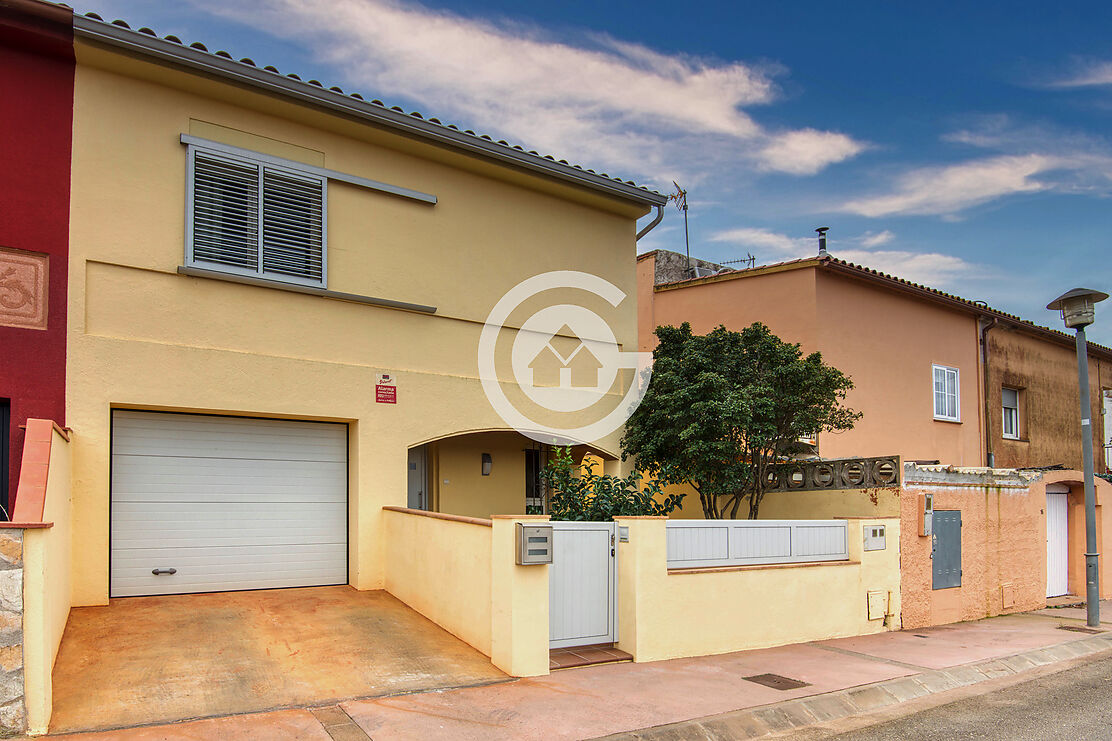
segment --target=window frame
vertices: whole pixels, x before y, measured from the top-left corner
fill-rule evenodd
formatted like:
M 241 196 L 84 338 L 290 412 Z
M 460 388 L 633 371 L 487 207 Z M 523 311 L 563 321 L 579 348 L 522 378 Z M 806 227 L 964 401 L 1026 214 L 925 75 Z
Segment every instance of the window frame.
M 188 267 L 282 283 L 328 289 L 328 177 L 316 171 L 311 166 L 301 169 L 290 165 L 287 161 L 253 153 L 249 156 L 244 154 L 230 152 L 188 142 L 187 149 L 185 214 L 186 225 L 184 251 L 184 264 Z M 258 235 L 256 244 L 257 266 L 255 270 L 239 266 L 194 259 L 194 220 L 195 160 L 198 152 L 212 159 L 258 168 L 259 185 L 258 222 Z M 263 265 L 264 195 L 263 183 L 264 169 L 284 176 L 320 184 L 321 200 L 321 276 L 320 280 L 264 270 Z
M 1020 409 L 1021 405 L 1020 396 L 1022 389 L 1006 386 L 1001 386 L 1002 435 L 1002 438 L 1010 440 L 1022 440 L 1021 418 Z M 1015 406 L 1011 407 L 1005 406 L 1004 401 L 1004 391 L 1011 391 L 1015 393 Z M 1008 416 L 1008 410 L 1014 410 L 1014 432 L 1009 434 L 1007 430 Z
M 933 420 L 960 423 L 961 419 L 961 408 L 960 369 L 956 367 L 933 363 L 931 384 Z M 935 386 L 935 374 L 940 370 L 947 374 L 952 373 L 954 377 L 954 402 L 955 416 L 950 416 L 939 413 L 937 390 Z

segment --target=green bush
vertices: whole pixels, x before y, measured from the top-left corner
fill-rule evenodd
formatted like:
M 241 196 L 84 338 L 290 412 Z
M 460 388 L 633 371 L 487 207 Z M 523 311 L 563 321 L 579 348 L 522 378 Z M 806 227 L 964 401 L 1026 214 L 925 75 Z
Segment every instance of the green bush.
M 568 448 L 557 448 L 555 458 L 542 471 L 541 475 L 548 491 L 550 516 L 553 521 L 609 521 L 615 516 L 667 516 L 681 504 L 684 494 L 664 494 L 661 484 L 656 479 L 642 483 L 643 474 L 637 468 L 625 477 L 594 473 L 595 464 L 589 461 L 580 474 Z

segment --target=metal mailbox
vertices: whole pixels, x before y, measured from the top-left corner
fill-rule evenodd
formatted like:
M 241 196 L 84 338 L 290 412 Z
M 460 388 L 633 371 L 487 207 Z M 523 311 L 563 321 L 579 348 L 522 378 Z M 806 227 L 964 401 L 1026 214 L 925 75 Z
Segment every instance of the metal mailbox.
M 551 525 L 529 525 L 519 522 L 517 526 L 517 551 L 516 564 L 521 565 L 534 565 L 551 564 L 553 560 L 553 529 Z

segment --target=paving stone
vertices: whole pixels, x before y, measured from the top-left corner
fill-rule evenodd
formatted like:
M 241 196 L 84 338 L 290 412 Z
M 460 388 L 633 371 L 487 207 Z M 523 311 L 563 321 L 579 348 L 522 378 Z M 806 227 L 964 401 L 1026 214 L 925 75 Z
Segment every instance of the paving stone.
M 1078 643 L 1083 646 L 1088 650 L 1093 653 L 1106 650 L 1110 647 L 1102 636 L 1093 636 Z
M 22 599 L 23 576 L 22 569 L 13 569 L 0 572 L 0 609 L 21 613 L 23 608 Z
M 19 698 L 0 707 L 0 734 L 9 735 L 22 734 L 26 729 L 26 714 L 24 702 L 22 697 Z
M 1088 655 L 1090 652 L 1087 647 L 1081 645 L 1084 641 L 1073 641 L 1059 646 L 1057 647 L 1072 654 L 1072 657 L 1079 657 Z
M 1014 674 L 1015 670 L 1008 665 L 1002 660 L 997 660 L 977 665 L 977 668 L 988 678 L 996 678 L 1004 676 L 1009 676 Z
M 5 646 L 0 647 L 0 670 L 7 672 L 22 668 L 23 664 L 22 646 L 17 645 Z
M 746 711 L 699 722 L 702 729 L 712 741 L 732 741 L 736 739 L 758 738 L 769 733 L 771 729 L 751 711 Z
M 22 565 L 22 536 L 18 531 L 4 530 L 0 530 L 0 562 L 14 566 L 18 566 Z
M 950 690 L 959 686 L 952 678 L 941 672 L 930 672 L 919 676 L 915 679 L 926 689 L 931 693 L 935 693 Z
M 1046 649 L 1042 649 L 1034 651 L 1028 652 L 1022 655 L 1037 666 L 1040 666 L 1052 663 L 1059 660 Z
M 13 671 L 0 673 L 0 704 L 7 704 L 15 700 L 22 698 L 24 693 L 24 676 L 22 670 L 15 670 Z
M 895 696 L 880 686 L 872 686 L 854 690 L 847 690 L 847 695 L 854 705 L 862 711 L 866 712 L 888 706 L 898 702 Z
M 912 677 L 907 677 L 889 681 L 884 683 L 883 687 L 901 702 L 905 702 L 929 694 L 926 688 Z
M 1070 651 L 1064 644 L 1054 645 L 1042 650 L 1051 658 L 1052 661 L 1061 661 L 1073 658 L 1077 655 Z
M 974 667 L 970 666 L 959 666 L 941 671 L 955 681 L 958 686 L 967 686 L 985 680 L 986 676 Z
M 854 714 L 856 710 L 844 696 L 833 694 L 831 695 L 822 695 L 802 701 L 807 710 L 820 722 L 838 719 Z
M 772 731 L 783 731 L 790 730 L 798 726 L 793 722 L 793 718 L 780 707 L 770 707 L 750 711 Z
M 317 720 L 324 726 L 340 725 L 349 724 L 353 722 L 350 716 L 338 706 L 328 706 L 330 707 L 311 708 L 310 711 Z
M 1024 655 L 1013 655 L 1015 656 L 1006 657 L 1000 660 L 1018 673 L 1036 667 L 1035 663 Z

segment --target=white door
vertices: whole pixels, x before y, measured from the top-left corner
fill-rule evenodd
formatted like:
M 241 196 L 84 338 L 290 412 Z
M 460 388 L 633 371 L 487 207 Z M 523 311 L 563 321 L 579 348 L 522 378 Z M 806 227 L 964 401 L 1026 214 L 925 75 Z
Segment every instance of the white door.
M 1068 487 L 1051 484 L 1047 486 L 1046 520 L 1047 540 L 1047 597 L 1054 597 L 1068 594 L 1068 533 L 1067 522 L 1068 500 Z
M 617 641 L 617 560 L 616 525 L 611 522 L 553 522 L 553 562 L 549 569 L 550 613 L 550 648 L 609 643 Z
M 1104 422 L 1103 426 L 1104 432 L 1103 438 L 1106 464 L 1107 470 L 1112 471 L 1112 390 L 1105 389 L 1103 392 L 1104 398 L 1103 418 Z
M 112 417 L 110 595 L 125 596 L 342 584 L 347 583 L 347 427 L 340 424 L 116 410 Z
M 426 447 L 422 445 L 408 450 L 407 472 L 408 478 L 408 497 L 407 506 L 412 509 L 429 510 L 427 496 L 427 458 Z

